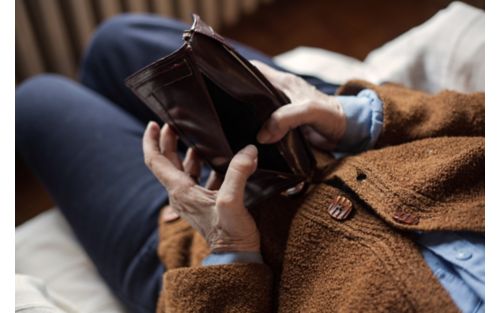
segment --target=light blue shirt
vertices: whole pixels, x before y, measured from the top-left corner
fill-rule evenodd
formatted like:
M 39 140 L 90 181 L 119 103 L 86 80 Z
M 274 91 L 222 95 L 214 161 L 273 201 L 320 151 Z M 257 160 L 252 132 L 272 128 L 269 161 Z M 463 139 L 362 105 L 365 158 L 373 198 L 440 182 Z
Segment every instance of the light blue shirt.
M 460 232 L 431 232 L 429 233 L 417 233 L 415 240 L 421 247 L 421 251 L 424 259 L 436 277 L 447 291 L 454 302 L 462 312 L 484 312 L 485 264 L 485 243 L 484 234 Z M 365 88 L 355 96 L 337 96 L 342 106 L 347 119 L 346 132 L 338 145 L 334 155 L 339 158 L 346 155 L 358 153 L 373 148 L 382 130 L 383 122 L 383 104 L 374 91 Z M 238 252 L 229 252 L 227 253 L 213 253 L 203 260 L 203 265 L 211 265 L 235 263 L 263 263 L 260 253 Z

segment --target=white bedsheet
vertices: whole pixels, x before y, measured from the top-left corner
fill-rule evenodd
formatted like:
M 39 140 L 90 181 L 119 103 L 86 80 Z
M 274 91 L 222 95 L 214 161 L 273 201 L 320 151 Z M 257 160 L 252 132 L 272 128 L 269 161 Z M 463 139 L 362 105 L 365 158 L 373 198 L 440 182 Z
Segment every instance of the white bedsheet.
M 23 274 L 23 276 L 16 276 L 16 312 L 22 308 L 22 312 L 70 312 L 93 313 L 97 312 L 110 313 L 118 313 L 124 311 L 97 273 L 95 267 L 76 240 L 68 224 L 58 209 L 52 209 L 39 215 L 16 228 L 16 254 L 15 258 L 16 274 Z
M 321 49 L 309 47 L 299 47 L 276 57 L 275 61 L 281 66 L 293 72 L 316 76 L 326 81 L 339 84 L 343 84 L 350 79 L 364 79 L 375 83 L 392 82 L 399 83 L 409 87 L 430 92 L 434 92 L 444 89 L 451 89 L 465 92 L 484 91 L 485 81 L 485 54 L 484 11 L 459 2 L 454 2 L 445 9 L 439 12 L 425 23 L 412 29 L 393 40 L 374 50 L 362 61 L 333 52 Z

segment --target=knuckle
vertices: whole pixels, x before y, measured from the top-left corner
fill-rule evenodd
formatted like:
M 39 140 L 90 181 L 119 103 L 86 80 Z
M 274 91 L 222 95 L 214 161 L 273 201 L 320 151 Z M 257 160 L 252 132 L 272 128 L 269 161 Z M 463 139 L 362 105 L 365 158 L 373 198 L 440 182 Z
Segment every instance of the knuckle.
M 296 76 L 290 73 L 284 73 L 282 76 L 281 80 L 284 85 L 290 85 L 296 82 Z
M 282 107 L 281 110 L 277 110 L 274 117 L 273 122 L 273 131 L 280 132 L 287 131 L 298 123 L 302 118 L 302 117 L 306 112 L 306 108 L 300 105 L 294 104 L 290 104 Z
M 305 112 L 310 113 L 315 113 L 319 112 L 321 108 L 320 104 L 316 101 L 311 100 L 307 100 L 304 104 L 304 106 Z
M 275 123 L 278 123 L 282 118 L 284 114 L 283 115 L 283 111 L 286 109 L 277 109 L 279 110 L 274 111 L 271 116 L 271 121 Z M 281 107 L 283 108 L 286 106 Z
M 308 100 L 303 103 L 302 108 L 302 114 L 303 118 L 302 118 L 305 123 L 312 123 L 316 121 L 317 119 L 321 119 L 324 115 L 325 113 L 321 105 L 316 101 L 312 100 Z
M 246 172 L 248 169 L 253 167 L 254 161 L 249 158 L 251 157 L 245 156 L 238 156 L 234 158 L 232 167 L 231 168 L 236 171 L 239 172 Z
M 283 127 L 285 115 L 284 110 L 277 110 L 272 114 L 268 129 L 269 128 L 270 131 L 276 131 L 282 129 Z
M 144 164 L 149 168 L 150 168 L 151 162 L 150 157 L 149 157 L 145 155 L 144 158 Z
M 230 194 L 221 194 L 217 196 L 216 202 L 216 206 L 219 207 L 229 207 L 235 204 L 236 200 L 236 198 L 234 195 Z
M 162 164 L 160 160 L 161 156 L 153 156 L 151 159 L 149 169 L 154 173 L 161 173 L 162 171 L 161 164 Z
M 181 185 L 171 189 L 169 192 L 170 201 L 171 200 L 177 202 L 183 199 L 187 192 L 188 191 L 186 186 Z
M 245 178 L 251 174 L 253 170 L 255 165 L 255 161 L 246 156 L 236 156 L 231 163 L 229 169 L 228 167 L 228 172 L 232 172 L 232 175 L 241 177 Z
M 144 162 L 147 167 L 152 170 L 157 160 L 156 161 L 155 157 L 148 154 L 145 154 L 144 157 Z

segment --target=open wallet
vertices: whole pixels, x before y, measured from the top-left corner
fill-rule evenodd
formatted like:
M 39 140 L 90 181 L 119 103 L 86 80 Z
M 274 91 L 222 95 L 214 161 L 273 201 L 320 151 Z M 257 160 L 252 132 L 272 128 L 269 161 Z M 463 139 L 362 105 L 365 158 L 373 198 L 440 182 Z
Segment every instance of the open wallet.
M 260 71 L 243 57 L 197 15 L 193 15 L 194 21 L 191 28 L 183 33 L 184 43 L 178 50 L 141 69 L 126 79 L 126 84 L 161 120 L 170 125 L 186 146 L 193 147 L 198 155 L 216 172 L 225 173 L 232 158 L 239 150 L 250 144 L 256 145 L 259 151 L 257 169 L 247 182 L 245 193 L 245 205 L 250 208 L 279 192 L 290 195 L 301 191 L 317 177 L 316 161 L 299 128 L 289 131 L 283 139 L 274 144 L 259 144 L 256 139 L 256 135 L 264 123 L 277 108 L 290 102 L 285 94 L 276 88 L 262 75 Z

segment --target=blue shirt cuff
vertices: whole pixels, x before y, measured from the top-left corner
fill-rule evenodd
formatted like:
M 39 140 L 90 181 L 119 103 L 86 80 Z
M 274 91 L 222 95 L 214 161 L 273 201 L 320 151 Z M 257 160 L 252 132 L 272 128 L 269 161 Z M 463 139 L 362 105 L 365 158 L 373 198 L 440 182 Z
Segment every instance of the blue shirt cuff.
M 345 114 L 347 123 L 345 132 L 338 144 L 336 150 L 341 155 L 356 153 L 364 151 L 374 147 L 377 140 L 382 130 L 383 122 L 383 103 L 372 89 L 364 89 L 355 96 L 337 96 Z
M 257 252 L 223 252 L 219 253 L 212 253 L 205 258 L 202 262 L 202 266 L 215 265 L 227 264 L 238 263 L 263 263 L 263 260 L 261 254 Z

